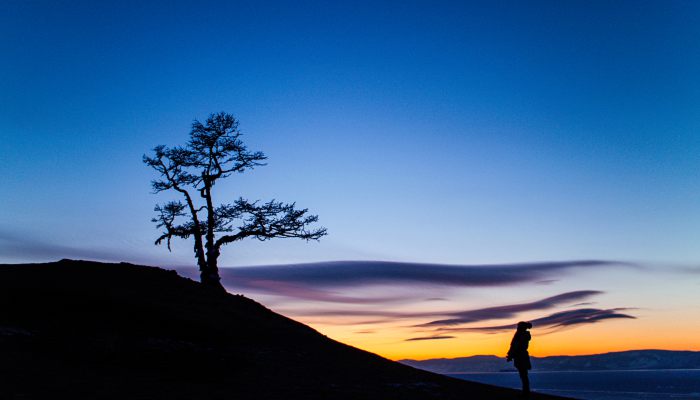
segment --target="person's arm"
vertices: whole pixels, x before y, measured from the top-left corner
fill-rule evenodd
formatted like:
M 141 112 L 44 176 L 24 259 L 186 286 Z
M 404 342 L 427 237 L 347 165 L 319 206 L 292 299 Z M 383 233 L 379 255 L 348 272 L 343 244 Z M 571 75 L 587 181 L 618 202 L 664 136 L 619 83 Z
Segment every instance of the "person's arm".
M 516 352 L 514 350 L 516 339 L 515 335 L 511 342 L 509 349 L 507 353 L 506 359 L 508 362 L 512 361 L 514 352 Z
M 516 333 L 512 339 L 510 348 L 508 352 L 508 358 L 512 359 L 514 358 L 523 352 L 523 345 L 524 345 L 523 341 L 523 337 L 518 333 Z

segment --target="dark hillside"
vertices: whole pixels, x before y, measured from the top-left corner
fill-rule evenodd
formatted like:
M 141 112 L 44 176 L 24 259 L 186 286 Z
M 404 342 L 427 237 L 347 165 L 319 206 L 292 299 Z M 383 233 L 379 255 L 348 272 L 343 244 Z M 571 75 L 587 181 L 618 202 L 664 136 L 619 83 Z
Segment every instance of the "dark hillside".
M 517 392 L 485 385 L 460 381 L 405 366 L 329 339 L 308 327 L 278 314 L 243 296 L 207 292 L 197 283 L 179 276 L 174 272 L 151 267 L 64 260 L 46 264 L 0 265 L 0 398 L 7 399 L 410 399 L 517 399 Z M 532 396 L 536 399 L 555 398 L 547 396 Z

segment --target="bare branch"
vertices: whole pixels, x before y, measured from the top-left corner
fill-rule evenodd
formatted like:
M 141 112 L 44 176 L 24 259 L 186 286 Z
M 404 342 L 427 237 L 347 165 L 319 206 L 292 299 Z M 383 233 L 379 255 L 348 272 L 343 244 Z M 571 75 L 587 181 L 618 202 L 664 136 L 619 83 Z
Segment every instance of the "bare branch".
M 171 240 L 173 237 L 177 237 L 185 239 L 194 233 L 194 225 L 190 222 L 179 225 L 175 224 L 175 218 L 187 215 L 184 211 L 187 207 L 179 201 L 172 201 L 162 205 L 156 205 L 154 209 L 159 215 L 151 220 L 156 223 L 158 228 L 164 228 L 165 230 L 159 238 L 155 242 L 156 245 L 161 244 L 163 240 L 167 240 L 167 247 L 170 252 L 171 250 Z
M 277 238 L 298 238 L 306 240 L 318 240 L 327 233 L 326 228 L 321 228 L 309 230 L 308 226 L 318 220 L 317 215 L 306 215 L 309 209 L 295 209 L 295 203 L 286 204 L 272 200 L 261 205 L 256 202 L 250 202 L 241 198 L 232 205 L 228 205 L 219 208 L 220 219 L 226 220 L 226 228 L 229 229 L 233 219 L 242 219 L 243 224 L 239 226 L 237 234 L 221 236 L 215 244 L 218 248 L 223 245 L 249 237 L 254 237 L 261 241 Z

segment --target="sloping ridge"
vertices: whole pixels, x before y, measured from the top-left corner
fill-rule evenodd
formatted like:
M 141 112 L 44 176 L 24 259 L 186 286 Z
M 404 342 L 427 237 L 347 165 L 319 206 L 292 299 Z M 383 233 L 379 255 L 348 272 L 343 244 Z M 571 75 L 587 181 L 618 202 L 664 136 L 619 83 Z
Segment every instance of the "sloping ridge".
M 209 292 L 197 283 L 161 268 L 80 261 L 63 260 L 54 263 L 11 265 L 0 265 L 0 399 L 58 398 L 89 399 L 507 399 L 516 398 L 516 391 L 453 379 L 408 367 L 329 339 L 309 327 L 278 314 L 243 296 Z M 544 399 L 551 396 L 532 396 Z

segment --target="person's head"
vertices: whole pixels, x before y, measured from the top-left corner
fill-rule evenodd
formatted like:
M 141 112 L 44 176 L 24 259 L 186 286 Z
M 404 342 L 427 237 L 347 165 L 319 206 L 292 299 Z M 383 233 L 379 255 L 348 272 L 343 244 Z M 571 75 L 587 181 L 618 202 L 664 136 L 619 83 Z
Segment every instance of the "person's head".
M 525 331 L 532 328 L 532 324 L 530 322 L 520 321 L 517 325 L 517 331 Z

